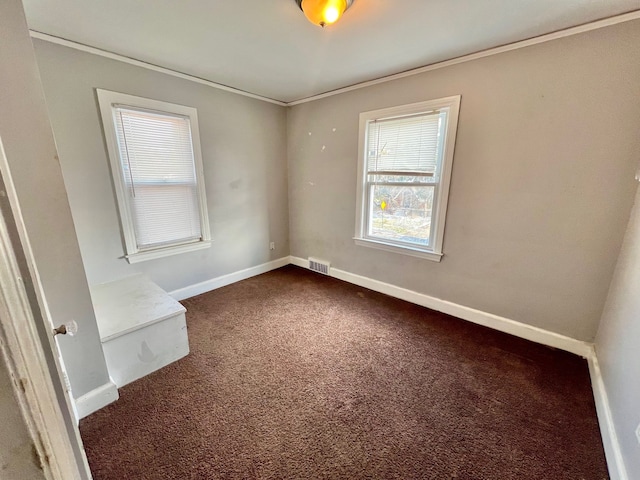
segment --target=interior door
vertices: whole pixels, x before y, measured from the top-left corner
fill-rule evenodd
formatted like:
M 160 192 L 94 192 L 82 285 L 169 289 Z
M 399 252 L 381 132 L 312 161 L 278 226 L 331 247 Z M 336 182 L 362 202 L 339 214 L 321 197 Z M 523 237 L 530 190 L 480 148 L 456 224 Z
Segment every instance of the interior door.
M 32 438 L 48 477 L 61 480 L 87 479 L 91 477 L 78 429 L 74 403 L 54 333 L 54 328 L 20 211 L 19 203 L 12 182 L 2 143 L 0 138 L 0 328 L 0 342 L 10 372 L 14 379 L 19 379 L 16 394 L 27 423 L 31 428 Z

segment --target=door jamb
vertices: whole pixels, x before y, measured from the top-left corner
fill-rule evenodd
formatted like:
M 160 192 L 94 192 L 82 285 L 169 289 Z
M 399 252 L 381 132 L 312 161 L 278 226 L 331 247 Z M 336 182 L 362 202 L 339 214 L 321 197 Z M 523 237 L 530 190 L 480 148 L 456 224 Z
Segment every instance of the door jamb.
M 22 217 L 15 189 L 12 181 L 6 156 L 0 139 L 0 174 L 4 182 L 5 191 L 0 194 L 8 197 L 14 219 L 6 219 L 4 214 L 0 215 L 0 301 L 0 349 L 13 383 L 14 392 L 40 459 L 45 478 L 53 480 L 83 480 L 92 478 L 77 427 L 72 420 L 69 426 L 67 421 L 74 419 L 72 415 L 63 416 L 63 409 L 69 407 L 60 403 L 53 384 L 59 382 L 61 390 L 65 388 L 58 375 L 52 375 L 43 350 L 51 346 L 43 343 L 37 331 L 35 321 L 45 322 L 46 330 L 50 329 L 48 319 L 49 313 Z M 40 311 L 36 311 L 30 304 L 23 275 L 29 275 L 39 303 Z M 28 272 L 22 273 L 16 256 L 16 248 L 21 248 L 28 263 Z M 18 234 L 21 245 L 14 245 L 11 240 L 10 231 Z M 75 451 L 81 452 L 82 462 L 77 459 Z M 58 355 L 54 352 L 55 361 L 58 362 Z

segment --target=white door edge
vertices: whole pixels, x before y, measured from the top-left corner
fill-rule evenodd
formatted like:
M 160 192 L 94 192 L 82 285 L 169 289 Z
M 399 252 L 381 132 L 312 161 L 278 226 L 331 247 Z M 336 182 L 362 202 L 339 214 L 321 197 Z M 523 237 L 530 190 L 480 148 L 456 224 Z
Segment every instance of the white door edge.
M 43 343 L 38 333 L 36 322 L 43 322 L 46 329 L 51 330 L 49 313 L 22 217 L 16 193 L 11 178 L 8 162 L 0 138 L 0 174 L 4 183 L 4 190 L 0 194 L 7 197 L 13 219 L 9 220 L 3 210 L 0 216 L 0 295 L 0 348 L 13 381 L 14 391 L 33 441 L 40 457 L 45 478 L 55 480 L 83 480 L 92 478 L 78 429 L 73 417 L 72 400 L 66 394 L 66 403 L 59 401 L 54 384 L 62 391 L 67 391 L 60 377 L 61 367 L 58 363 L 59 353 L 52 336 L 48 345 Z M 39 306 L 39 311 L 33 309 L 29 301 L 25 284 L 32 284 Z M 52 374 L 46 360 L 44 348 L 52 349 L 58 375 Z M 20 248 L 26 260 L 28 272 L 21 271 L 14 248 Z M 19 246 L 12 244 L 12 238 L 19 238 Z M 28 275 L 30 282 L 22 279 Z

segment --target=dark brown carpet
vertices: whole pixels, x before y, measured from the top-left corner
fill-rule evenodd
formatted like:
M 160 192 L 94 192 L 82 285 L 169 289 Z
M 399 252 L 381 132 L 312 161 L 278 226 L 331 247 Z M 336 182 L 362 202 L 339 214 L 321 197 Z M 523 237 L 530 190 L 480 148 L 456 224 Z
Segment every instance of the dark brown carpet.
M 121 400 L 81 421 L 81 432 L 95 479 L 515 479 L 608 479 L 586 362 L 581 358 L 509 336 L 342 282 L 290 266 L 185 301 L 192 353 L 186 358 L 120 390 Z

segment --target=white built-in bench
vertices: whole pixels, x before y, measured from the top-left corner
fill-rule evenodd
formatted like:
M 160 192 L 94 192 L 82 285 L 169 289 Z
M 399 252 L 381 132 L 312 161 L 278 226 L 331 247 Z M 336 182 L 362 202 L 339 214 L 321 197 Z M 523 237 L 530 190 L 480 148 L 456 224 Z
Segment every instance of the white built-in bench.
M 91 287 L 91 294 L 109 375 L 118 388 L 153 372 L 187 355 L 189 350 L 185 313 L 186 309 L 168 294 L 144 275 L 137 275 L 116 281 Z

